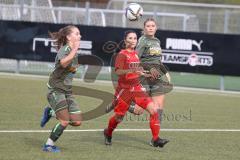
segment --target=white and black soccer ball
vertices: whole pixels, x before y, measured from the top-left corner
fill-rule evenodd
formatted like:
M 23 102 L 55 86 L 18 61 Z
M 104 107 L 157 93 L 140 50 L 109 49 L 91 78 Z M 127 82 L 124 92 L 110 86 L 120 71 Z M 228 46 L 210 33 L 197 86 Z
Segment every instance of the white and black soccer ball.
M 132 3 L 128 4 L 128 5 L 126 9 L 125 15 L 127 19 L 131 21 L 135 21 L 141 18 L 143 14 L 143 10 L 142 6 L 137 3 Z

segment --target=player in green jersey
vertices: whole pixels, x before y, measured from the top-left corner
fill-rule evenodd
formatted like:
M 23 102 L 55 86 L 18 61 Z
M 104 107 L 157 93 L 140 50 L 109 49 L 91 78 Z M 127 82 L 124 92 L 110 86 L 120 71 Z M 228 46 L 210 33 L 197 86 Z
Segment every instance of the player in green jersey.
M 77 126 L 81 125 L 81 112 L 72 94 L 72 83 L 73 77 L 77 69 L 78 65 L 77 52 L 80 45 L 80 41 L 81 37 L 79 29 L 75 26 L 70 25 L 60 29 L 58 32 L 50 33 L 51 38 L 55 40 L 55 43 L 57 47 L 57 53 L 55 61 L 55 67 L 53 71 L 50 75 L 49 81 L 47 85 L 48 87 L 48 91 L 47 98 L 50 105 L 52 109 L 55 113 L 56 117 L 59 121 L 55 126 L 52 131 L 49 137 L 43 147 L 43 151 L 52 152 L 60 152 L 59 148 L 55 146 L 54 142 L 60 137 L 64 130 L 69 124 L 73 126 Z
M 147 70 L 151 73 L 154 78 L 150 79 L 146 79 L 143 83 L 147 84 L 148 89 L 149 93 L 152 98 L 156 108 L 158 109 L 159 117 L 161 121 L 162 118 L 163 109 L 164 107 L 165 93 L 170 92 L 172 88 L 171 84 L 170 86 L 167 90 L 164 85 L 166 85 L 166 81 L 170 83 L 170 76 L 167 70 L 163 64 L 162 65 L 161 58 L 162 50 L 160 46 L 160 41 L 155 35 L 157 28 L 155 20 L 152 18 L 148 18 L 144 23 L 144 27 L 143 34 L 139 39 L 136 49 L 141 60 L 141 62 L 145 70 Z M 140 114 L 144 113 L 141 107 L 132 104 L 129 110 L 131 113 Z M 165 81 L 163 81 L 163 77 L 167 77 Z

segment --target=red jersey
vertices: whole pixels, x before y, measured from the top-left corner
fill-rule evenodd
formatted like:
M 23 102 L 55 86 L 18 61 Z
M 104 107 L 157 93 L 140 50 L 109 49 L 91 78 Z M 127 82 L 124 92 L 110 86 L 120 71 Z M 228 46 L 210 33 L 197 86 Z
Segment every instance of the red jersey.
M 124 49 L 125 50 L 121 50 L 117 56 L 115 62 L 115 71 L 118 69 L 122 69 L 126 70 L 127 69 L 131 69 L 138 68 L 140 63 L 139 59 L 137 55 L 137 52 L 133 50 L 134 51 L 130 52 Z M 129 73 L 127 74 L 119 75 L 118 82 L 118 86 L 121 88 L 130 88 L 139 84 L 140 84 L 139 77 L 139 75 L 135 73 Z

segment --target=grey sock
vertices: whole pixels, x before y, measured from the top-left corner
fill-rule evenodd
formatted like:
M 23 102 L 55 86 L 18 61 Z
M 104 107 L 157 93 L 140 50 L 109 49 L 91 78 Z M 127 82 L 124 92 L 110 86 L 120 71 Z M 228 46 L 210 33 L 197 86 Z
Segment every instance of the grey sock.
M 130 113 L 134 113 L 135 105 L 134 103 L 131 103 L 128 110 Z
M 157 109 L 158 114 L 160 123 L 160 125 L 162 121 L 163 109 Z

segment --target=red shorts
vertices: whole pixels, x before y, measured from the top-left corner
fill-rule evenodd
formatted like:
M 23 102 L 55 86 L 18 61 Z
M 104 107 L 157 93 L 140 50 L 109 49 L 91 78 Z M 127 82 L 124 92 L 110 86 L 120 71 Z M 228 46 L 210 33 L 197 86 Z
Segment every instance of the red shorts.
M 114 101 L 115 107 L 114 112 L 119 115 L 120 115 L 124 116 L 126 112 L 127 112 L 130 105 L 132 101 L 136 104 L 143 108 L 144 109 L 146 109 L 149 103 L 153 102 L 152 101 L 151 97 L 149 97 L 145 90 L 145 89 L 142 85 L 138 85 L 128 89 L 118 87 L 116 90 L 115 95 L 115 103 Z

